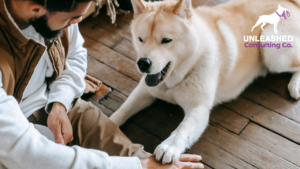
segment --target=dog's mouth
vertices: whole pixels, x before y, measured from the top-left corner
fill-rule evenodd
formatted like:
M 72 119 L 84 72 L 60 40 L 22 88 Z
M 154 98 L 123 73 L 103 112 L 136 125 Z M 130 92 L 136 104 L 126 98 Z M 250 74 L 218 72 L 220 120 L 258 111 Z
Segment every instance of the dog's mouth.
M 170 65 L 170 61 L 163 69 L 162 71 L 156 74 L 148 74 L 145 79 L 146 84 L 151 87 L 157 86 L 159 83 L 163 81 L 169 70 Z

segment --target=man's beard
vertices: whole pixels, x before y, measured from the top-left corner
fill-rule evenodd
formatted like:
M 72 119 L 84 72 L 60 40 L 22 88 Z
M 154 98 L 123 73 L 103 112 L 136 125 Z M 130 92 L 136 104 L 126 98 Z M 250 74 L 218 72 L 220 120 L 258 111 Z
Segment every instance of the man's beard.
M 36 32 L 37 32 L 42 35 L 45 39 L 49 40 L 53 39 L 58 36 L 61 36 L 62 34 L 62 30 L 55 30 L 53 31 L 48 25 L 48 19 L 46 15 L 43 16 L 39 18 L 34 18 L 29 20 L 29 24 L 30 24 L 35 28 Z

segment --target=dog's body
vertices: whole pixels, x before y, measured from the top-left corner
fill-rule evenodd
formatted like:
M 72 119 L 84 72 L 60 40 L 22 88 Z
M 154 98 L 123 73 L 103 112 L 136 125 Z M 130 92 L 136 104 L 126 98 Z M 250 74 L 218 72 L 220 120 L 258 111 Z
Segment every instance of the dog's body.
M 292 16 L 300 16 L 299 0 L 292 2 L 284 0 L 233 0 L 228 3 L 214 7 L 200 7 L 196 9 L 192 9 L 190 0 L 180 0 L 176 2 L 171 1 L 165 2 L 145 3 L 140 0 L 132 0 L 135 12 L 134 19 L 132 23 L 133 44 L 138 54 L 138 61 L 139 69 L 146 74 L 141 80 L 139 84 L 119 110 L 109 118 L 120 126 L 130 117 L 151 104 L 157 98 L 179 105 L 185 110 L 185 118 L 175 131 L 157 147 L 154 153 L 157 160 L 167 163 L 178 160 L 180 154 L 198 140 L 208 124 L 210 111 L 214 105 L 234 99 L 257 77 L 266 74 L 268 69 L 273 72 L 295 72 L 288 86 L 292 97 L 298 99 L 300 95 L 300 24 L 297 17 L 291 17 L 278 25 L 278 35 L 289 35 L 293 36 L 292 48 L 283 48 L 279 49 L 269 48 L 245 48 L 243 39 L 243 35 L 274 35 L 272 25 L 268 25 L 264 31 L 256 29 L 251 33 L 251 28 L 260 15 L 276 11 L 278 4 L 288 9 Z

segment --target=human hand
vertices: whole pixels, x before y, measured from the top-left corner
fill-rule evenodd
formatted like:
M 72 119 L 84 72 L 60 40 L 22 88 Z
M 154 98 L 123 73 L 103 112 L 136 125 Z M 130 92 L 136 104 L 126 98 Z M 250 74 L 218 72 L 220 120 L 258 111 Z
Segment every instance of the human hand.
M 72 127 L 65 108 L 61 103 L 56 102 L 55 104 L 54 102 L 50 113 L 47 120 L 47 124 L 49 129 L 53 132 L 55 140 L 56 143 L 65 145 L 73 140 L 73 132 Z
M 194 162 L 198 162 L 203 159 L 202 158 L 201 156 L 195 155 L 186 154 L 182 154 L 179 159 L 179 161 L 172 164 L 164 165 L 155 161 L 154 157 L 152 156 L 146 159 L 141 160 L 142 168 L 145 169 L 199 169 L 204 168 L 204 165 L 200 163 L 192 163 Z

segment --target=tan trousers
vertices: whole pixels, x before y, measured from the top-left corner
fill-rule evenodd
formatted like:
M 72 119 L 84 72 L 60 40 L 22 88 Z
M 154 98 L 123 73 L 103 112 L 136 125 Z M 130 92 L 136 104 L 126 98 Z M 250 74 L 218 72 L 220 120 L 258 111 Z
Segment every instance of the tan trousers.
M 87 102 L 78 98 L 71 110 L 67 113 L 73 128 L 73 134 L 74 140 L 69 144 L 70 146 L 77 145 L 82 147 L 95 149 L 107 152 L 111 156 L 136 156 L 141 159 L 149 157 L 151 154 L 144 151 L 144 147 L 139 144 L 133 144 L 122 132 L 117 125 L 112 122 L 98 107 L 94 106 L 91 102 Z M 47 125 L 47 114 L 44 109 L 40 109 L 28 118 L 30 122 L 37 123 L 43 125 Z

